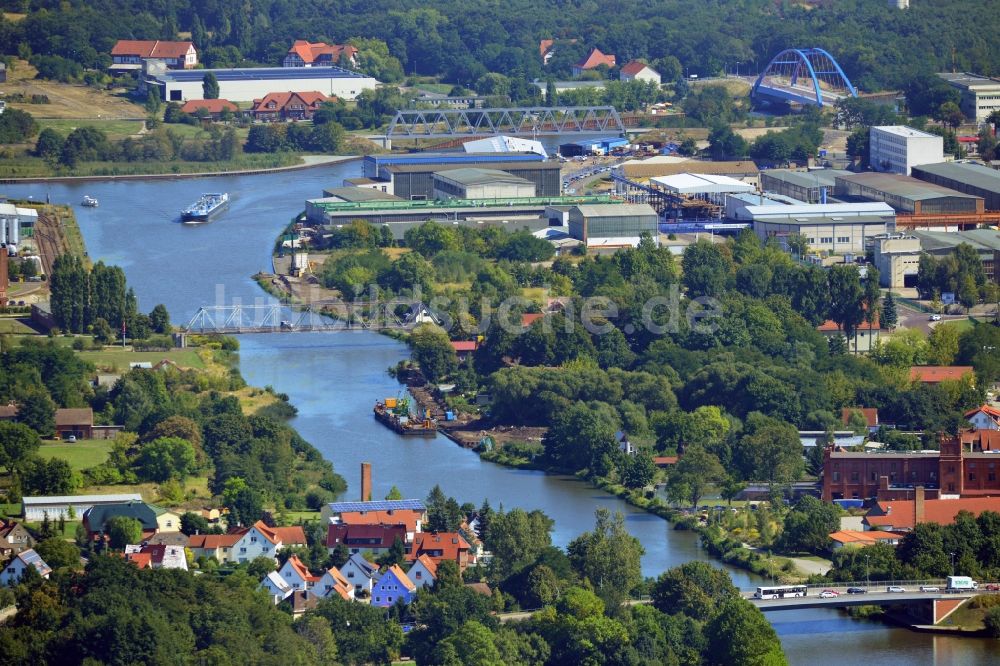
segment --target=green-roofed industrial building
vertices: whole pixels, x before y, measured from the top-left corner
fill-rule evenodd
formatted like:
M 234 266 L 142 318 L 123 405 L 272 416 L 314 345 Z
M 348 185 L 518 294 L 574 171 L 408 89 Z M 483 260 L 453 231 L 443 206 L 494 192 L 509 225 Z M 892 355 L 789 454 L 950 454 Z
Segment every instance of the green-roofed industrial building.
M 454 169 L 433 173 L 434 198 L 439 200 L 456 199 L 491 199 L 532 197 L 536 196 L 536 187 L 531 181 L 516 175 L 501 170 L 470 167 Z
M 965 243 L 971 246 L 975 250 L 983 264 L 984 272 L 988 281 L 993 281 L 1000 284 L 1000 278 L 995 269 L 1000 257 L 1000 232 L 994 229 L 978 229 L 969 231 L 955 232 L 912 231 L 911 234 L 920 240 L 921 250 L 939 258 L 952 254 L 959 244 Z
M 961 192 L 983 198 L 986 211 L 1000 211 L 1000 172 L 981 164 L 961 162 L 943 162 L 912 167 L 912 175 L 916 178 Z
M 898 174 L 869 172 L 865 173 L 838 175 L 836 179 L 836 193 L 838 197 L 852 199 L 887 202 L 896 212 L 918 215 L 947 214 L 971 214 L 982 213 L 984 209 L 984 199 L 980 196 L 960 192 L 941 185 Z
M 836 169 L 819 169 L 804 171 L 785 169 L 773 169 L 760 172 L 760 184 L 762 191 L 790 197 L 804 203 L 828 203 L 833 196 L 837 177 L 848 175 L 852 172 Z
M 571 237 L 583 242 L 589 250 L 613 249 L 637 246 L 643 233 L 648 233 L 657 239 L 659 217 L 656 211 L 648 203 L 628 204 L 623 203 L 615 204 L 595 203 L 576 205 L 569 210 L 569 233 Z

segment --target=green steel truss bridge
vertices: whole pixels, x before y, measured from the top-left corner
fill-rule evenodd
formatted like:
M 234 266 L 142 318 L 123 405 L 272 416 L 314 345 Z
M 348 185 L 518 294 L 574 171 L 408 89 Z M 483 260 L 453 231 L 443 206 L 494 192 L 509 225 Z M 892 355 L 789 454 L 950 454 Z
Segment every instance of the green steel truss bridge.
M 399 110 L 385 133 L 388 139 L 421 138 L 446 139 L 460 137 L 481 137 L 497 135 L 528 136 L 566 134 L 590 134 L 595 133 L 625 135 L 625 126 L 617 110 L 611 106 L 586 106 L 582 107 L 527 107 L 464 109 Z

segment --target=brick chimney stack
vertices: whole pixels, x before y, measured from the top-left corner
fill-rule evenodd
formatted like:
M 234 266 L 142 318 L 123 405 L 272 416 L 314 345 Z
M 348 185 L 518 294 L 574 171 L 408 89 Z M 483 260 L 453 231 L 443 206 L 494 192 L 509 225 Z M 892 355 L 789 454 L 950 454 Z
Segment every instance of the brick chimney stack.
M 0 244 L 0 307 L 7 305 L 8 275 L 8 250 L 5 244 Z M 18 220 L 14 219 L 13 224 L 18 224 Z
M 372 479 L 371 462 L 361 462 L 361 501 L 371 501 L 372 497 Z
M 915 488 L 914 501 L 914 526 L 925 521 L 925 490 L 922 485 Z

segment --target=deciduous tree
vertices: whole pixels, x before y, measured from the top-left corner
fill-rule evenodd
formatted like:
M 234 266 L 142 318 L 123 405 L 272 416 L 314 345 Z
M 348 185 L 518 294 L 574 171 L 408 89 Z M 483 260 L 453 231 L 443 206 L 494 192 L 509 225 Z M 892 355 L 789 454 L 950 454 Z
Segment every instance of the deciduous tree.
M 567 551 L 574 569 L 583 577 L 590 581 L 608 609 L 618 609 L 642 579 L 641 560 L 644 550 L 639 540 L 629 534 L 624 524 L 624 517 L 619 511 L 613 515 L 606 509 L 598 509 L 595 513 L 596 518 L 594 531 L 583 534 L 569 544 Z

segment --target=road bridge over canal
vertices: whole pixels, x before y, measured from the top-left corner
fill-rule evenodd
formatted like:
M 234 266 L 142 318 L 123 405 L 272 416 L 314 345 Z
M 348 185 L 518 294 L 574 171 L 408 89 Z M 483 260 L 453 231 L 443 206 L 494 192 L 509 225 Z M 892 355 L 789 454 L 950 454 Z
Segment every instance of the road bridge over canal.
M 927 624 L 938 624 L 968 599 L 981 594 L 996 594 L 996 591 L 987 591 L 982 584 L 981 589 L 972 591 L 946 592 L 946 581 L 938 580 L 908 581 L 898 583 L 845 583 L 807 586 L 807 596 L 776 599 L 758 599 L 754 597 L 755 590 L 743 590 L 740 594 L 763 612 L 772 612 L 814 608 L 839 608 L 855 606 L 906 606 L 923 605 L 927 610 Z M 503 622 L 517 621 L 529 618 L 535 611 L 520 611 L 516 613 L 500 614 L 499 619 Z M 627 605 L 639 605 L 653 603 L 649 598 L 627 600 Z M 891 593 L 886 591 L 888 585 L 897 585 L 906 591 Z M 847 594 L 848 588 L 863 589 L 865 593 Z M 826 596 L 819 596 L 826 589 L 833 593 Z
M 786 49 L 774 57 L 752 85 L 751 97 L 756 100 L 791 103 L 800 105 L 829 106 L 841 99 L 858 96 L 857 91 L 833 56 L 821 48 L 806 48 L 802 49 Z

